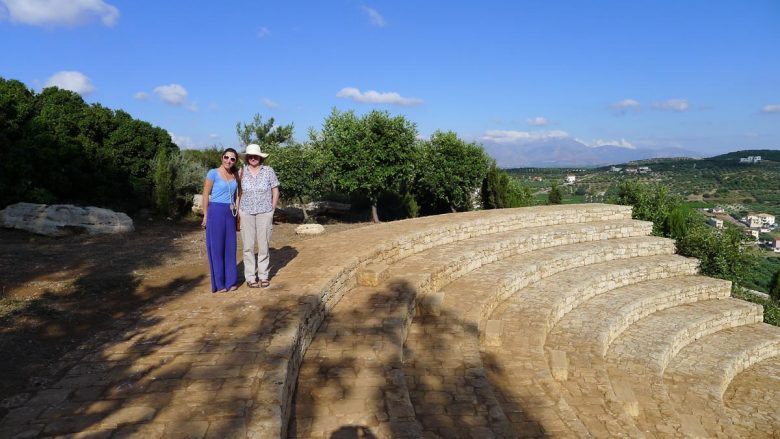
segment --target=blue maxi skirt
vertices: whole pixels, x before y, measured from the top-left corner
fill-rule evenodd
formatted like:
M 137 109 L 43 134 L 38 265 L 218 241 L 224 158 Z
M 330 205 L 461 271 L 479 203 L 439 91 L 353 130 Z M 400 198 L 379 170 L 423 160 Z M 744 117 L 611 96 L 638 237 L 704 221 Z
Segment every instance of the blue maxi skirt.
M 206 245 L 210 269 L 212 292 L 231 288 L 237 284 L 236 250 L 236 224 L 228 203 L 212 203 L 208 204 L 206 231 Z

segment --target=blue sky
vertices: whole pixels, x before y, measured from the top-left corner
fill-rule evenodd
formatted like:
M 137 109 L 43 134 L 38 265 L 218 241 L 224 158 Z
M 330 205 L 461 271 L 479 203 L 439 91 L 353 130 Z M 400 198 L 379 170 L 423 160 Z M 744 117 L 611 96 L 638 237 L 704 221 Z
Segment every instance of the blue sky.
M 463 2 L 441 1 L 260 1 L 0 0 L 0 77 L 18 79 L 37 91 L 52 83 L 81 93 L 88 102 L 98 102 L 167 129 L 181 147 L 236 146 L 235 123 L 250 120 L 255 112 L 295 126 L 298 140 L 306 139 L 309 126 L 318 129 L 333 107 L 362 113 L 376 108 L 407 116 L 426 137 L 437 129 L 453 130 L 466 139 L 512 145 L 550 138 L 573 138 L 591 146 L 614 144 L 632 148 L 683 148 L 709 155 L 745 148 L 780 149 L 780 1 L 497 1 Z

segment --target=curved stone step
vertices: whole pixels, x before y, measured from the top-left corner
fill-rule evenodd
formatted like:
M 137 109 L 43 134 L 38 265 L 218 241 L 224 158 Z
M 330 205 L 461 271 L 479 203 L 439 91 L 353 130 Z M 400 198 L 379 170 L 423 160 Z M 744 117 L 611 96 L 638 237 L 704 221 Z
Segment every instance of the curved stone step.
M 763 315 L 761 306 L 731 298 L 724 299 L 690 303 L 660 311 L 636 323 L 615 340 L 608 354 L 609 361 L 624 369 L 645 374 L 662 375 L 668 364 L 681 349 L 704 336 L 729 328 L 760 322 Z
M 780 356 L 775 356 L 761 361 L 746 369 L 732 380 L 723 397 L 724 402 L 729 411 L 730 417 L 747 429 L 764 434 L 769 437 L 780 437 L 780 410 L 777 405 L 780 400 Z
M 658 311 L 688 303 L 712 299 L 729 298 L 731 289 L 731 282 L 697 275 L 652 280 L 619 288 L 606 292 L 575 308 L 562 319 L 551 332 L 547 341 L 547 348 L 588 355 L 605 356 L 611 343 L 631 325 L 641 319 Z
M 540 248 L 595 240 L 645 235 L 649 233 L 649 223 L 630 220 L 615 220 L 593 223 L 569 224 L 528 228 L 480 236 L 464 241 L 441 245 L 397 261 L 387 269 L 388 274 L 378 287 L 357 287 L 345 295 L 346 299 L 335 306 L 325 325 L 312 342 L 300 373 L 295 416 L 292 422 L 292 434 L 303 437 L 331 433 L 338 425 L 357 424 L 368 425 L 377 432 L 394 437 L 419 434 L 420 426 L 415 422 L 400 368 L 403 342 L 417 301 L 453 279 L 488 263 L 517 254 Z M 337 404 L 327 401 L 335 396 Z M 344 379 L 360 376 L 361 380 Z
M 764 360 L 780 355 L 780 328 L 762 323 L 755 323 L 747 325 L 730 328 L 703 337 L 682 349 L 669 364 L 664 372 L 663 383 L 670 401 L 675 410 L 683 421 L 696 421 L 707 436 L 730 437 L 751 437 L 766 436 L 766 432 L 759 429 L 755 423 L 730 416 L 723 400 L 724 393 L 733 379 L 744 370 Z
M 634 427 L 631 419 L 625 418 L 623 411 L 606 406 L 605 389 L 595 387 L 579 407 L 566 400 L 559 380 L 565 383 L 567 372 L 565 353 L 551 352 L 552 364 L 548 364 L 544 348 L 548 333 L 556 323 L 575 307 L 599 295 L 619 287 L 657 279 L 695 274 L 698 269 L 698 261 L 670 254 L 612 261 L 564 271 L 521 290 L 496 309 L 491 319 L 504 321 L 500 348 L 483 344 L 483 349 L 492 359 L 492 363 L 501 367 L 501 372 L 490 371 L 489 378 L 494 387 L 507 389 L 509 401 L 526 401 L 522 411 L 536 413 L 536 417 L 546 420 L 542 430 L 560 429 L 562 423 L 579 435 L 611 435 L 621 431 L 627 434 L 643 434 Z M 593 377 L 582 378 L 592 383 Z M 585 425 L 578 428 L 578 422 Z M 599 395 L 605 396 L 601 401 Z
M 702 337 L 681 350 L 670 363 L 664 374 L 664 380 L 670 388 L 670 394 L 680 401 L 686 401 L 685 395 L 696 395 L 713 397 L 720 401 L 729 384 L 735 376 L 747 368 L 765 359 L 780 355 L 780 328 L 762 323 L 754 323 L 722 330 L 710 335 Z
M 543 249 L 505 259 L 482 267 L 448 284 L 438 292 L 442 298 L 436 312 L 414 318 L 404 350 L 404 368 L 416 413 L 427 434 L 443 437 L 463 437 L 493 435 L 497 437 L 514 437 L 515 426 L 510 424 L 499 403 L 501 392 L 496 395 L 487 381 L 479 350 L 480 326 L 498 302 L 532 282 L 571 268 L 612 260 L 655 255 L 671 255 L 674 250 L 673 241 L 659 237 L 642 236 L 576 244 Z M 492 330 L 488 329 L 487 339 L 494 338 Z M 513 411 L 510 415 L 517 419 L 517 413 Z
M 415 286 L 420 294 L 434 293 L 453 280 L 482 266 L 517 255 L 540 249 L 589 242 L 650 235 L 651 223 L 632 220 L 614 220 L 594 223 L 570 224 L 537 227 L 481 236 L 465 241 L 444 245 L 413 255 L 398 262 L 387 268 L 385 277 L 387 281 L 406 282 Z M 421 296 L 421 312 L 435 312 Z

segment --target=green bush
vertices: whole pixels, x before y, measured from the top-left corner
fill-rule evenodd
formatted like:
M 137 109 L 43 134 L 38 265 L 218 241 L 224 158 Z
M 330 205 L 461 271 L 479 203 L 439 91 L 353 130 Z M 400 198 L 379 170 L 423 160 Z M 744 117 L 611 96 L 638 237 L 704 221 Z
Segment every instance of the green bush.
M 745 235 L 736 227 L 728 225 L 721 230 L 707 226 L 703 215 L 684 206 L 680 197 L 671 195 L 667 188 L 659 185 L 648 186 L 636 181 L 628 180 L 621 183 L 616 201 L 620 204 L 633 206 L 633 218 L 653 222 L 653 234 L 676 239 L 678 253 L 684 256 L 696 257 L 700 260 L 702 273 L 711 276 L 730 280 L 738 285 L 744 284 L 747 274 L 756 263 L 755 256 L 749 251 Z
M 167 132 L 146 122 L 134 119 L 124 111 L 105 108 L 98 104 L 88 104 L 76 93 L 54 87 L 45 88 L 39 94 L 27 89 L 22 82 L 0 78 L 0 208 L 19 201 L 95 205 L 132 213 L 140 208 L 157 207 L 171 200 L 171 185 L 162 181 L 169 177 L 155 171 L 158 158 L 175 154 L 178 150 Z M 45 172 L 40 171 L 35 160 L 20 161 L 13 158 L 22 156 L 39 158 L 55 165 L 47 167 Z
M 780 269 L 779 267 L 773 276 L 769 286 L 769 294 L 776 300 L 780 301 Z

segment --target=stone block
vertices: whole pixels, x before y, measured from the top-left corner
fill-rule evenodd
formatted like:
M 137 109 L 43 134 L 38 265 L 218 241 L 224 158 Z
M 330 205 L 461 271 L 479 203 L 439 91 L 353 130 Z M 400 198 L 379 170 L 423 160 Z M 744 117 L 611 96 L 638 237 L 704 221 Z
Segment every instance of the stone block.
M 496 347 L 501 346 L 501 339 L 503 332 L 504 322 L 501 320 L 488 320 L 485 329 L 484 338 L 484 342 L 486 346 L 492 346 Z
M 550 361 L 549 365 L 551 373 L 554 379 L 561 381 L 566 381 L 568 377 L 568 361 L 567 357 L 566 352 L 558 350 L 550 350 Z
M 373 263 L 375 264 L 370 264 L 358 270 L 357 275 L 357 281 L 358 285 L 363 286 L 373 287 L 377 286 L 381 283 L 385 276 L 387 265 L 382 263 Z
M 619 382 L 613 382 L 613 389 L 618 399 L 622 404 L 625 410 L 630 416 L 635 417 L 639 416 L 640 411 L 639 407 L 639 403 L 631 387 L 625 383 Z

